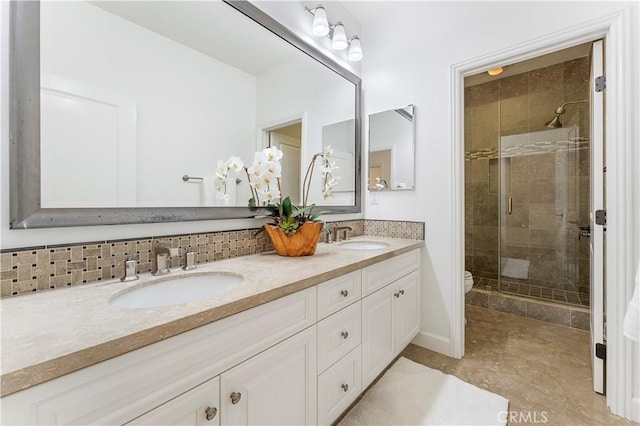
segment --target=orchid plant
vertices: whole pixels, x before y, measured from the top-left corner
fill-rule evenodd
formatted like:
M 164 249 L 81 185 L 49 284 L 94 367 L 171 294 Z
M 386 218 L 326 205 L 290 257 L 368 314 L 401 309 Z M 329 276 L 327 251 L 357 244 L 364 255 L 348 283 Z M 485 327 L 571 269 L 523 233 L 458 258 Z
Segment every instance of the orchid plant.
M 227 178 L 231 170 L 240 174 L 243 170 L 248 180 L 252 195 L 248 205 L 252 207 L 275 207 L 273 214 L 266 216 L 262 215 L 257 217 L 269 217 L 273 219 L 272 225 L 280 227 L 286 234 L 293 235 L 307 221 L 316 222 L 325 211 L 314 212 L 315 204 L 308 205 L 309 194 L 311 189 L 312 178 L 316 163 L 321 162 L 320 170 L 322 174 L 322 196 L 324 200 L 333 196 L 333 191 L 340 178 L 334 175 L 337 165 L 332 159 L 333 153 L 331 146 L 326 146 L 323 151 L 314 155 L 307 169 L 303 183 L 302 206 L 295 206 L 291 201 L 289 196 L 283 197 L 281 187 L 282 168 L 280 162 L 283 156 L 283 152 L 276 147 L 270 147 L 256 152 L 251 166 L 246 167 L 239 157 L 232 156 L 226 162 L 218 160 L 216 174 L 216 190 L 218 198 L 225 199 Z

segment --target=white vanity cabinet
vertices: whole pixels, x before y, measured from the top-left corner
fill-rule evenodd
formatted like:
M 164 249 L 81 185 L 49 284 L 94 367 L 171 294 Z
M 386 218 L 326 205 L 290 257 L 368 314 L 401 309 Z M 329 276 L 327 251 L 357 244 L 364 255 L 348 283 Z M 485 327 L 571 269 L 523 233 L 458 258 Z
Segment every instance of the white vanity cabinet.
M 205 382 L 215 387 L 216 376 L 220 376 L 222 388 L 226 375 L 255 357 L 277 352 L 279 357 L 293 349 L 292 344 L 298 344 L 297 336 L 303 332 L 310 341 L 305 348 L 308 353 L 309 376 L 299 381 L 296 392 L 308 399 L 307 404 L 315 404 L 315 381 L 317 376 L 315 359 L 316 329 L 316 288 L 312 287 L 161 341 L 2 398 L 2 424 L 40 425 L 81 424 L 89 425 L 139 423 L 147 423 L 148 417 L 155 424 L 171 424 L 174 418 L 192 419 L 191 414 L 196 413 L 195 424 L 213 424 L 223 417 L 221 405 L 214 405 L 219 410 L 212 423 L 202 423 L 203 418 L 198 400 L 202 396 L 203 403 L 214 404 L 216 398 L 200 388 Z M 275 383 L 282 366 L 276 363 L 271 366 L 264 364 L 261 372 L 263 379 L 273 373 Z M 302 388 L 312 385 L 314 392 L 303 393 Z M 224 394 L 220 401 L 223 405 L 226 400 Z
M 220 382 L 221 396 L 221 425 L 313 425 L 316 421 L 316 338 L 315 327 L 310 327 L 270 349 L 259 354 L 222 374 Z
M 2 398 L 1 423 L 29 425 L 89 424 L 174 425 L 292 425 L 331 424 L 348 408 L 371 382 L 418 333 L 420 321 L 420 286 L 419 253 L 417 249 L 286 296 L 29 388 Z
M 219 375 L 167 402 L 130 422 L 128 425 L 134 425 L 155 426 L 159 425 L 204 426 L 216 426 L 220 425 L 220 384 Z
M 363 289 L 367 278 L 368 287 L 374 291 L 362 300 L 362 385 L 365 389 L 419 332 L 420 328 L 420 288 L 419 251 L 415 251 L 406 254 L 372 266 L 363 270 Z

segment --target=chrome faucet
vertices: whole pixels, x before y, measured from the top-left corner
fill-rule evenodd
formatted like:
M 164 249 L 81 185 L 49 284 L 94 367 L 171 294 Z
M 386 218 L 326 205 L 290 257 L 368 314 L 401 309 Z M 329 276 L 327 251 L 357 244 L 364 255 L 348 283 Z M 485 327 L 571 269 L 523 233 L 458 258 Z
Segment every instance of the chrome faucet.
M 185 251 L 185 264 L 182 269 L 186 271 L 188 270 L 192 270 L 197 268 L 195 264 L 195 254 L 191 246 L 189 246 Z
M 137 266 L 136 261 L 130 256 L 125 257 L 125 271 L 124 275 L 120 280 L 123 282 L 128 282 L 138 280 L 139 276 L 137 274 Z
M 157 269 L 152 275 L 164 275 L 170 273 L 170 269 L 168 268 L 167 263 L 168 258 L 179 255 L 179 247 L 169 247 L 169 241 L 165 240 L 158 240 L 155 248 L 154 253 L 156 257 Z
M 337 226 L 333 228 L 333 233 L 334 233 L 333 237 L 333 241 L 340 241 L 339 234 L 339 232 L 343 231 L 343 240 L 347 240 L 348 236 L 347 231 L 353 231 L 352 227 L 346 226 L 341 226 L 339 227 Z

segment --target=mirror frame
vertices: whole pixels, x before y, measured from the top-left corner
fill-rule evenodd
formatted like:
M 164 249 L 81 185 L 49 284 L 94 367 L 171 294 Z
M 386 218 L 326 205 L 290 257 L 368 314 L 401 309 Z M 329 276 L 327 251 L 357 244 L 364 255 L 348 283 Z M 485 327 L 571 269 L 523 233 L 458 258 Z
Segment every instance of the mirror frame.
M 154 223 L 250 218 L 258 214 L 269 214 L 268 208 L 230 207 L 67 208 L 41 208 L 40 141 L 40 1 L 24 2 L 17 1 L 10 4 L 10 115 L 9 119 L 10 147 L 10 229 L 21 229 Z M 354 84 L 356 129 L 355 136 L 355 204 L 351 206 L 322 206 L 323 210 L 333 214 L 361 213 L 361 79 L 313 46 L 308 44 L 296 34 L 255 6 L 245 0 L 222 0 L 227 4 L 349 81 Z

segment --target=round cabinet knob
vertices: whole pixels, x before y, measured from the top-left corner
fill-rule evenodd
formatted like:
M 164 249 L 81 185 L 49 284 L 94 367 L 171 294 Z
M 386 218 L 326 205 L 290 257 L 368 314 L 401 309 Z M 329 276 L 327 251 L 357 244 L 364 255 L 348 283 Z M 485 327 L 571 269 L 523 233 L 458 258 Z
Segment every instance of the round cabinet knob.
M 343 331 L 342 330 L 341 335 L 344 339 L 347 339 L 349 335 L 348 331 Z
M 207 421 L 212 421 L 210 420 L 214 419 L 217 414 L 217 408 L 213 407 L 207 407 L 205 410 L 205 417 Z
M 347 297 L 349 293 L 348 290 L 343 290 L 339 293 L 344 297 Z
M 237 392 L 233 392 L 230 396 L 232 404 L 237 404 L 241 399 L 241 393 Z
M 349 388 L 349 385 L 347 384 L 342 384 L 341 386 L 344 392 L 347 392 Z
M 400 290 L 400 294 L 403 295 L 404 295 L 405 291 L 404 290 Z
M 400 293 L 396 292 L 395 294 L 394 292 L 394 297 L 399 298 L 400 297 Z

